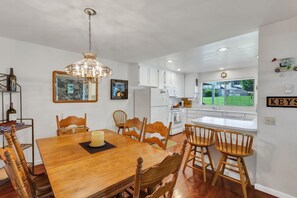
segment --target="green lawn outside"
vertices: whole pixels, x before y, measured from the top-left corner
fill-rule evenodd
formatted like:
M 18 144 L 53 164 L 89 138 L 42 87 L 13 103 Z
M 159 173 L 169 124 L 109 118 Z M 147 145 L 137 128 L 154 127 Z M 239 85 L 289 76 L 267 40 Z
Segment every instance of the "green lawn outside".
M 254 104 L 254 97 L 252 96 L 227 96 L 227 101 L 225 105 L 224 102 L 224 96 L 214 97 L 214 103 L 213 105 L 219 105 L 236 106 L 253 106 Z M 206 105 L 212 105 L 212 101 L 212 97 L 203 97 L 203 103 Z

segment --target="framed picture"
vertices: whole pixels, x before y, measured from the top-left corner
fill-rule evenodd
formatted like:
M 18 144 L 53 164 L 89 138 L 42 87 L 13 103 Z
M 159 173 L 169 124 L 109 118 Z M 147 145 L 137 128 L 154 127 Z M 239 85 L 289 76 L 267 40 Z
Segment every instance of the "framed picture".
M 128 81 L 126 80 L 111 79 L 111 99 L 114 100 L 124 99 L 128 99 Z
M 97 102 L 98 98 L 98 83 L 87 83 L 82 80 L 84 79 L 80 79 L 76 77 L 67 75 L 66 72 L 62 71 L 53 71 L 53 77 L 52 81 L 53 91 L 53 102 L 56 103 L 71 103 L 92 102 Z

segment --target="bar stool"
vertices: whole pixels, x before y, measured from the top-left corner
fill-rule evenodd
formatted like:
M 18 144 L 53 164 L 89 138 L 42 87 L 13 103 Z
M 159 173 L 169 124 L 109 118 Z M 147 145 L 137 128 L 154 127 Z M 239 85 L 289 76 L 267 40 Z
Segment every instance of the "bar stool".
M 215 129 L 215 135 L 216 149 L 221 152 L 222 155 L 219 162 L 215 175 L 213 179 L 212 184 L 214 186 L 216 182 L 218 176 L 220 176 L 235 182 L 241 184 L 244 198 L 248 198 L 247 197 L 246 185 L 251 186 L 247 168 L 244 161 L 243 157 L 251 156 L 253 153 L 252 147 L 253 143 L 253 135 L 243 134 L 238 132 L 226 130 L 219 130 Z M 225 169 L 238 173 L 240 178 L 239 180 L 231 177 L 224 174 Z M 233 160 L 233 163 L 229 162 Z
M 187 140 L 190 145 L 190 149 L 189 149 L 183 169 L 183 174 L 185 171 L 186 167 L 189 167 L 199 171 L 203 171 L 203 177 L 205 183 L 206 181 L 206 169 L 209 165 L 214 173 L 214 170 L 213 163 L 211 157 L 211 156 L 209 152 L 208 147 L 214 144 L 214 134 L 213 129 L 212 129 L 197 125 L 186 124 L 185 127 L 186 136 Z M 196 167 L 195 164 L 196 160 L 197 161 L 201 163 L 201 169 Z M 208 164 L 205 160 L 206 155 L 208 156 Z M 192 161 L 192 165 L 187 164 L 191 161 Z M 188 158 L 193 157 L 190 159 Z

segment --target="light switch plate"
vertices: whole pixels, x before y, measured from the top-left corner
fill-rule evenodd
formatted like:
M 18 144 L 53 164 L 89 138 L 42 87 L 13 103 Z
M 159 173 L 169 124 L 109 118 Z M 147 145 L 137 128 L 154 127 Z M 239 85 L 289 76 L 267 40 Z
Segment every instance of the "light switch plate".
M 285 84 L 284 87 L 284 92 L 285 94 L 289 94 L 293 93 L 294 89 L 294 85 L 292 84 Z
M 274 117 L 265 117 L 264 119 L 265 125 L 276 125 L 276 118 Z

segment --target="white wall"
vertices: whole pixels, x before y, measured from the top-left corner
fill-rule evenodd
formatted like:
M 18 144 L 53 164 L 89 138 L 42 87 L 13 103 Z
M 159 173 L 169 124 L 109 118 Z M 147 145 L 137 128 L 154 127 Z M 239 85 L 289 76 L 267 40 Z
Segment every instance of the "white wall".
M 221 74 L 223 71 L 207 72 L 203 73 L 199 73 L 199 85 L 198 83 L 199 89 L 199 99 L 197 103 L 193 103 L 193 106 L 198 107 L 205 108 L 209 108 L 209 106 L 201 105 L 202 98 L 201 93 L 202 95 L 202 85 L 204 82 L 219 81 L 235 80 L 240 79 L 255 79 L 255 87 L 257 86 L 258 76 L 258 68 L 256 67 L 253 67 L 249 68 L 245 68 L 229 70 L 223 70 L 227 73 L 227 77 L 223 79 L 222 77 L 221 79 Z M 254 107 L 250 107 L 230 106 L 220 106 L 221 109 L 231 110 L 252 111 L 256 111 L 257 105 L 257 91 L 255 88 Z
M 55 70 L 63 70 L 65 66 L 83 58 L 81 54 L 61 50 L 25 42 L 3 38 L 0 37 L 0 73 L 8 73 L 10 66 L 14 68 L 18 83 L 22 86 L 23 94 L 23 117 L 33 118 L 35 123 L 35 135 L 36 139 L 44 137 L 56 136 L 56 123 L 55 116 L 63 114 L 64 118 L 69 115 L 83 116 L 86 111 L 87 115 L 87 122 L 88 126 L 91 130 L 95 129 L 106 128 L 116 130 L 113 122 L 112 113 L 118 109 L 122 109 L 127 112 L 129 117 L 133 115 L 133 93 L 131 89 L 129 91 L 129 100 L 110 100 L 110 78 L 104 79 L 99 85 L 99 95 L 98 102 L 94 103 L 79 103 L 57 104 L 52 102 L 52 72 Z M 100 61 L 110 66 L 113 70 L 113 74 L 112 78 L 129 80 L 128 64 L 126 64 L 99 58 Z M 34 159 L 40 162 L 40 157 L 37 151 Z M 18 100 L 14 97 L 15 104 Z M 5 110 L 9 107 L 7 103 Z M 37 146 L 34 150 L 38 151 Z
M 297 96 L 297 72 L 292 72 L 274 73 L 275 63 L 270 63 L 273 58 L 297 57 L 297 18 L 293 18 L 288 20 L 265 26 L 260 28 L 259 35 L 259 82 L 258 119 L 258 127 L 259 131 L 257 135 L 258 142 L 257 163 L 257 188 L 274 194 L 279 197 L 288 197 L 287 195 L 297 196 L 297 131 L 295 126 L 297 115 L 297 110 L 293 108 L 272 108 L 266 107 L 266 96 L 284 96 L 284 84 L 294 84 L 295 88 L 294 92 L 288 96 Z M 276 120 L 276 125 L 273 126 L 264 124 L 264 117 L 274 117 Z

